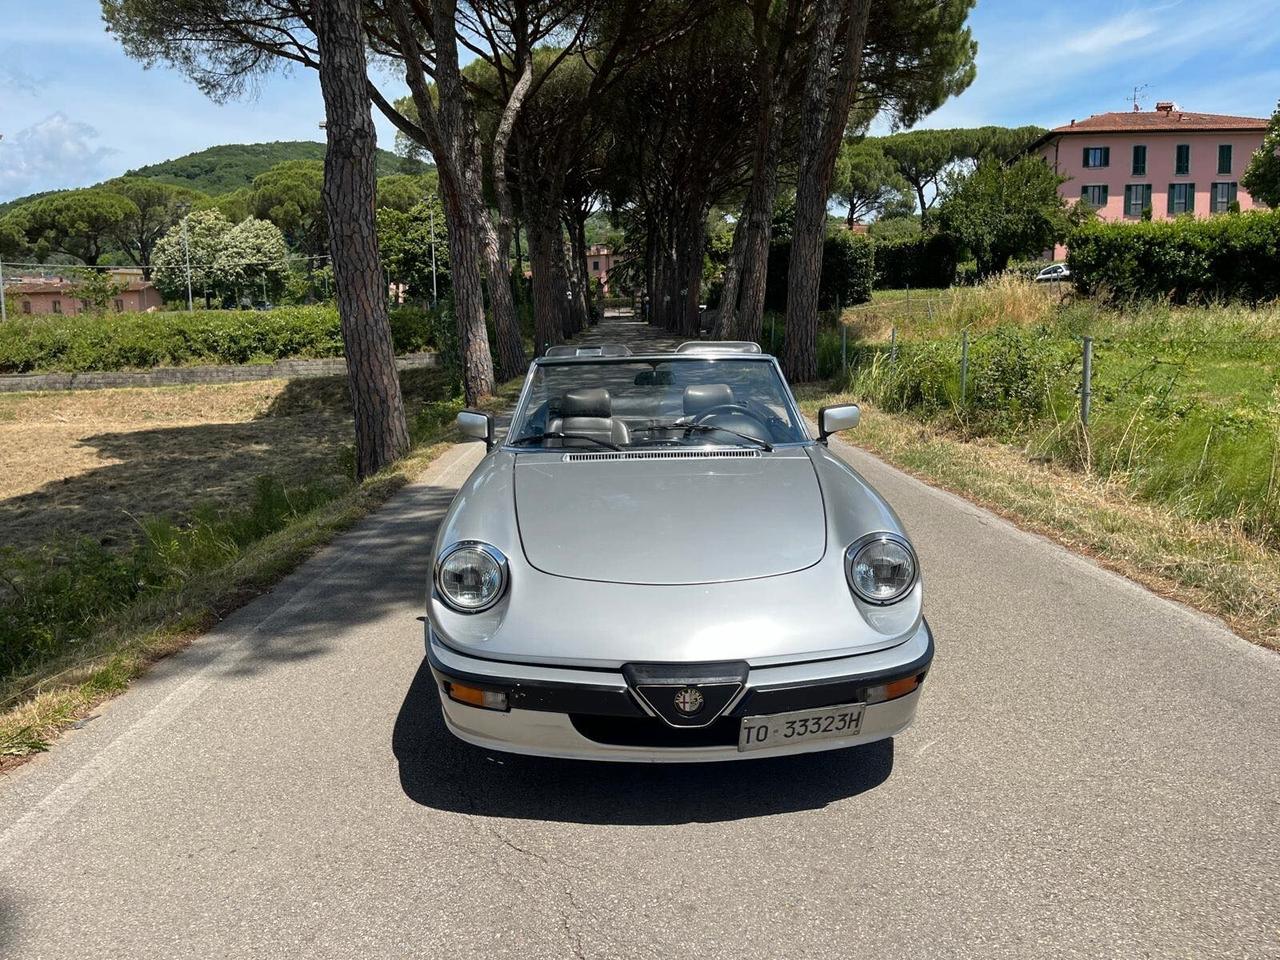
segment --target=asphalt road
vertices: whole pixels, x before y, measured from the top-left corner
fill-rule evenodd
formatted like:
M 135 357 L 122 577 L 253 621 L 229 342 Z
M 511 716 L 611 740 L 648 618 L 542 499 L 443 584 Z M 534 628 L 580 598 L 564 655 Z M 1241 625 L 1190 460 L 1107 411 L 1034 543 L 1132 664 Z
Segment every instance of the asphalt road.
M 915 727 L 894 741 L 834 754 L 696 767 L 603 766 L 490 755 L 455 741 L 443 730 L 423 653 L 419 613 L 434 525 L 481 452 L 478 446 L 454 448 L 424 478 L 277 588 L 168 661 L 53 748 L 0 781 L 0 956 L 7 958 L 292 957 L 985 957 L 1280 957 L 1280 657 L 1250 646 L 1219 625 L 848 447 L 837 445 L 904 516 L 924 560 L 929 615 L 940 645 Z

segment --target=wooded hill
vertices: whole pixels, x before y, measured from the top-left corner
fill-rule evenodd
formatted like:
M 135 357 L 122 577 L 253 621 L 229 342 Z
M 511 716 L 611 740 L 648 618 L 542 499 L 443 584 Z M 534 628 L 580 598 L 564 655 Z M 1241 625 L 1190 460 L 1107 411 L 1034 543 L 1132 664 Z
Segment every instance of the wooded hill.
M 325 143 L 309 141 L 282 141 L 250 144 L 223 144 L 173 159 L 127 171 L 123 176 L 148 178 L 173 185 L 187 187 L 211 195 L 218 195 L 249 187 L 255 177 L 278 163 L 294 160 L 324 160 Z M 384 176 L 396 173 L 421 173 L 430 167 L 419 160 L 399 157 L 389 151 L 378 149 L 378 176 Z M 23 204 L 60 191 L 45 191 L 0 203 L 0 215 Z

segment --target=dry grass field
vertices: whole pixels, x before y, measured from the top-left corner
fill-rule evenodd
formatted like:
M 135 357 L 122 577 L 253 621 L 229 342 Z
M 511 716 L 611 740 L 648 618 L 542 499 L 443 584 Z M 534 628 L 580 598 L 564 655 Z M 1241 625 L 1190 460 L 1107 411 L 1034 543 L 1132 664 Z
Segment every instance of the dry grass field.
M 275 474 L 287 483 L 333 471 L 351 430 L 338 383 L 313 380 L 106 390 L 0 396 L 0 543 L 18 548 L 68 536 L 90 536 L 111 545 L 138 532 L 136 518 L 161 515 L 177 521 L 198 504 L 232 503 L 242 499 L 258 475 Z

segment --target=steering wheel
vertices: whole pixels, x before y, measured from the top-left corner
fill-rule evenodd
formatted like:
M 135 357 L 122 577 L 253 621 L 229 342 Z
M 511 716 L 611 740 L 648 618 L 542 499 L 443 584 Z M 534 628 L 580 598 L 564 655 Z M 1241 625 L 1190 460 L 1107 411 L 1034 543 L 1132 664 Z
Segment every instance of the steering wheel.
M 711 407 L 694 416 L 692 423 L 701 423 L 712 416 L 728 414 L 733 415 L 743 415 L 759 421 L 757 414 L 744 404 L 732 402 Z
M 697 425 L 720 426 L 757 439 L 767 443 L 772 441 L 772 435 L 766 423 L 747 405 L 739 403 L 726 403 L 711 407 L 694 417 L 692 424 Z

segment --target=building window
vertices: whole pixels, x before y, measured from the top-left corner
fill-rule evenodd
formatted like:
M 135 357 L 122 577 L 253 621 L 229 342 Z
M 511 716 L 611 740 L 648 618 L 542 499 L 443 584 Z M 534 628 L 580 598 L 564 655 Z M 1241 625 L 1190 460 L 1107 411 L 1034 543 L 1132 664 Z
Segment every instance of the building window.
M 114 308 L 116 312 L 123 312 L 124 308 L 124 303 L 123 299 L 118 298 L 114 300 Z
M 32 314 L 32 303 L 28 300 L 23 300 L 22 303 L 22 312 L 25 314 Z
M 1211 211 L 1215 213 L 1228 212 L 1237 199 L 1237 182 L 1216 182 L 1211 185 Z
M 1081 190 L 1081 201 L 1093 207 L 1100 208 L 1106 205 L 1108 198 L 1108 185 L 1084 185 Z
M 1175 175 L 1185 175 L 1189 174 L 1190 166 L 1190 144 L 1180 144 L 1176 146 L 1175 169 Z
M 1131 173 L 1135 176 L 1144 176 L 1146 173 L 1147 159 L 1147 147 L 1144 145 L 1135 145 L 1132 149 L 1132 166 Z
M 1131 184 L 1125 186 L 1124 215 L 1128 218 L 1141 218 L 1146 210 L 1151 207 L 1152 185 L 1148 184 Z
M 1217 174 L 1230 174 L 1232 171 L 1232 157 L 1233 149 L 1231 144 L 1222 144 L 1218 146 L 1218 163 Z
M 600 269 L 600 264 L 599 260 L 592 260 L 592 270 L 598 272 Z
M 62 306 L 60 300 L 56 299 L 52 301 L 52 312 L 56 314 L 62 314 Z
M 1101 168 L 1109 166 L 1109 147 L 1086 147 L 1083 151 L 1083 164 L 1085 168 Z
M 1168 203 L 1168 214 L 1173 215 L 1194 212 L 1194 199 L 1195 185 L 1191 183 L 1169 184 Z

